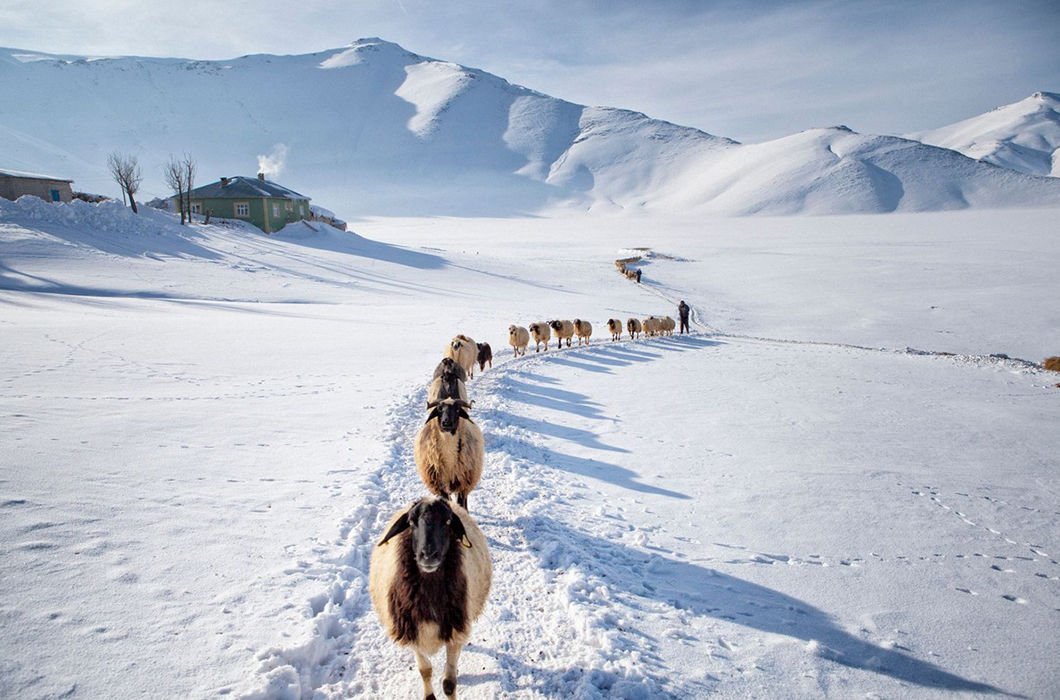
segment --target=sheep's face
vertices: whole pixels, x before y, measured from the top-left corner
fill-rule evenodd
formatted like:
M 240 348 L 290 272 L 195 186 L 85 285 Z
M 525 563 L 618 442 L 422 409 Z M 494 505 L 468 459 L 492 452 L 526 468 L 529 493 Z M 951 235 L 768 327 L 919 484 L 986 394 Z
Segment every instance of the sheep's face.
M 379 545 L 386 545 L 392 538 L 409 529 L 414 558 L 417 567 L 423 574 L 432 574 L 442 566 L 451 547 L 458 543 L 470 548 L 463 523 L 446 500 L 425 498 L 416 502 L 396 520 Z
M 465 536 L 465 531 L 462 523 L 449 504 L 443 499 L 422 499 L 412 506 L 408 512 L 408 521 L 416 563 L 422 573 L 431 574 L 440 568 L 454 542 L 461 542 Z
M 467 411 L 470 407 L 470 404 L 458 398 L 447 398 L 445 399 L 429 403 L 427 408 L 431 409 L 426 422 L 437 419 L 442 430 L 455 435 L 459 426 L 460 418 L 471 420 Z

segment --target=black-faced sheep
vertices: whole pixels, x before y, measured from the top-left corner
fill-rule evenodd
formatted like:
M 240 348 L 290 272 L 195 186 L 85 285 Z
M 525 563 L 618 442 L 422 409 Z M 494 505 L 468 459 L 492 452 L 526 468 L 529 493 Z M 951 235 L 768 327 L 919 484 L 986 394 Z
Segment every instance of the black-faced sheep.
M 622 336 L 623 332 L 622 322 L 618 319 L 613 318 L 608 320 L 607 324 L 609 332 L 610 332 L 612 341 L 619 339 Z
M 641 334 L 643 330 L 642 324 L 640 320 L 635 318 L 629 318 L 627 321 L 627 329 L 632 340 L 636 336 Z
M 484 441 L 482 431 L 470 418 L 468 411 L 471 407 L 469 402 L 454 397 L 428 403 L 429 412 L 426 422 L 417 435 L 414 445 L 414 458 L 420 478 L 431 492 L 438 496 L 448 499 L 451 493 L 456 493 L 459 506 L 467 508 L 467 496 L 476 486 L 481 476 L 484 459 Z
M 529 330 L 536 344 L 535 348 L 535 352 L 539 352 L 541 344 L 544 343 L 544 350 L 547 351 L 549 341 L 551 337 L 551 332 L 548 324 L 543 322 L 536 322 L 529 325 Z
M 561 346 L 564 339 L 567 343 L 567 347 L 571 347 L 571 341 L 574 334 L 574 324 L 568 320 L 553 320 L 548 323 L 557 338 L 557 345 Z
M 447 697 L 456 698 L 458 658 L 469 637 L 472 623 L 482 612 L 491 587 L 492 569 L 486 538 L 466 510 L 440 499 L 423 498 L 392 518 L 381 542 L 373 550 L 370 563 L 369 592 L 383 629 L 396 644 L 412 648 L 423 683 L 424 698 L 434 700 L 431 657 L 444 645 L 447 653 L 442 688 Z
M 575 319 L 573 323 L 575 335 L 578 337 L 578 344 L 581 345 L 584 338 L 584 343 L 588 346 L 590 337 L 592 333 L 592 326 L 590 322 L 580 319 Z
M 480 372 L 484 371 L 487 362 L 492 369 L 492 351 L 491 346 L 487 343 L 477 343 L 477 361 L 480 368 Z
M 437 366 L 433 374 L 432 381 L 428 389 L 427 400 L 429 405 L 448 398 L 460 399 L 470 405 L 466 389 L 467 373 L 451 358 L 444 358 Z
M 445 357 L 454 359 L 468 373 L 469 379 L 474 377 L 474 367 L 477 360 L 478 350 L 476 342 L 467 336 L 462 334 L 457 334 L 452 340 L 446 350 Z
M 529 331 L 525 328 L 513 324 L 509 326 L 509 343 L 513 348 L 514 354 L 517 358 L 520 354 L 525 355 L 527 346 L 530 339 Z

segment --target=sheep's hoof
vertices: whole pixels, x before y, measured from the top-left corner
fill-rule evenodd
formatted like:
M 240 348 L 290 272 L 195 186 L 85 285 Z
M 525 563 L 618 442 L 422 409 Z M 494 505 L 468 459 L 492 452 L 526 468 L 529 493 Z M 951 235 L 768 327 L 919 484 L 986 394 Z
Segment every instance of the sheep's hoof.
M 443 680 L 443 691 L 447 696 L 451 696 L 455 693 L 456 687 L 456 680 L 447 678 Z

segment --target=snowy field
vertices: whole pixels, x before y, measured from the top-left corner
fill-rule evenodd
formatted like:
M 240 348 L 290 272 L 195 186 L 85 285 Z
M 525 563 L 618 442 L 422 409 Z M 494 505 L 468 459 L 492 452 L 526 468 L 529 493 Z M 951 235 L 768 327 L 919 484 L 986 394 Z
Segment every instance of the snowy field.
M 460 331 L 492 344 L 496 364 L 468 385 L 488 445 L 484 477 L 469 506 L 491 542 L 494 589 L 461 660 L 461 698 L 940 697 L 960 692 L 1049 698 L 1060 688 L 1060 388 L 1036 363 L 1060 352 L 1060 283 L 1054 259 L 1056 210 L 774 219 L 590 218 L 368 220 L 352 225 L 358 235 L 294 225 L 272 239 L 241 227 L 178 227 L 169 216 L 149 210 L 138 218 L 113 204 L 52 206 L 28 199 L 0 203 L 0 617 L 0 698 L 418 698 L 412 654 L 386 641 L 367 597 L 366 580 L 370 551 L 389 516 L 425 492 L 413 468 L 411 441 L 423 419 L 426 381 L 450 336 Z M 592 345 L 511 358 L 507 325 L 556 318 L 589 318 L 595 329 Z M 693 335 L 609 342 L 607 318 L 673 314 L 680 298 L 694 306 Z M 642 286 L 619 276 L 612 261 L 646 248 Z

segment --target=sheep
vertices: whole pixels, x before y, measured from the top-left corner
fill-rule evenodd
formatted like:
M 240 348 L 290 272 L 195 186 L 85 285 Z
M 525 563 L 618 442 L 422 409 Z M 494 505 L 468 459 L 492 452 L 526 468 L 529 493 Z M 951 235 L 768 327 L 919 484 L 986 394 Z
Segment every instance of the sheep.
M 435 403 L 444 399 L 451 398 L 459 399 L 470 404 L 466 390 L 467 373 L 451 358 L 444 358 L 437 366 L 433 374 L 432 381 L 428 389 L 427 399 L 428 404 Z
M 447 651 L 442 689 L 446 696 L 455 700 L 459 656 L 470 635 L 472 625 L 484 608 L 492 584 L 492 566 L 486 538 L 475 522 L 465 510 L 442 499 L 422 498 L 392 518 L 382 539 L 371 553 L 369 577 L 370 597 L 384 631 L 399 646 L 411 647 L 423 684 L 424 698 L 434 700 L 431 657 L 444 645 Z
M 544 343 L 544 350 L 547 352 L 549 340 L 551 336 L 551 332 L 547 323 L 543 322 L 536 322 L 529 325 L 529 330 L 536 344 L 535 348 L 535 352 L 539 352 L 541 343 Z
M 660 329 L 663 335 L 672 336 L 674 330 L 676 326 L 675 321 L 671 317 L 667 316 L 659 321 Z
M 477 361 L 480 368 L 480 372 L 484 371 L 487 361 L 492 370 L 492 349 L 488 343 L 477 343 Z
M 484 459 L 484 438 L 481 430 L 470 418 L 468 411 L 471 407 L 470 403 L 459 398 L 449 397 L 428 403 L 429 414 L 414 441 L 414 458 L 420 478 L 433 494 L 448 499 L 453 492 L 457 495 L 457 503 L 466 510 L 468 495 L 476 486 L 481 476 Z
M 658 325 L 660 319 L 653 316 L 650 316 L 642 320 L 643 333 L 649 336 L 653 336 L 657 334 L 659 330 Z
M 1054 371 L 1060 372 L 1060 356 L 1053 356 L 1046 358 L 1043 362 L 1043 367 L 1045 370 Z
M 588 345 L 590 337 L 592 333 L 592 327 L 591 322 L 579 319 L 575 319 L 573 323 L 574 332 L 578 337 L 578 342 L 581 346 L 583 338 L 586 345 Z
M 607 325 L 613 341 L 620 339 L 623 333 L 622 322 L 618 319 L 613 318 L 608 320 Z
M 525 355 L 527 346 L 529 342 L 530 336 L 529 331 L 525 328 L 513 324 L 509 326 L 509 343 L 513 348 L 515 357 L 518 357 L 520 354 Z
M 635 318 L 629 318 L 627 321 L 627 327 L 631 340 L 635 338 L 635 334 L 637 335 L 641 334 L 643 329 L 641 321 Z
M 549 322 L 549 325 L 555 333 L 557 338 L 557 344 L 561 346 L 564 339 L 567 341 L 567 347 L 571 347 L 571 340 L 574 334 L 574 324 L 568 320 L 554 320 Z
M 477 360 L 478 351 L 476 342 L 464 334 L 457 334 L 452 340 L 446 350 L 445 357 L 454 359 L 468 373 L 469 379 L 474 377 L 474 366 Z

